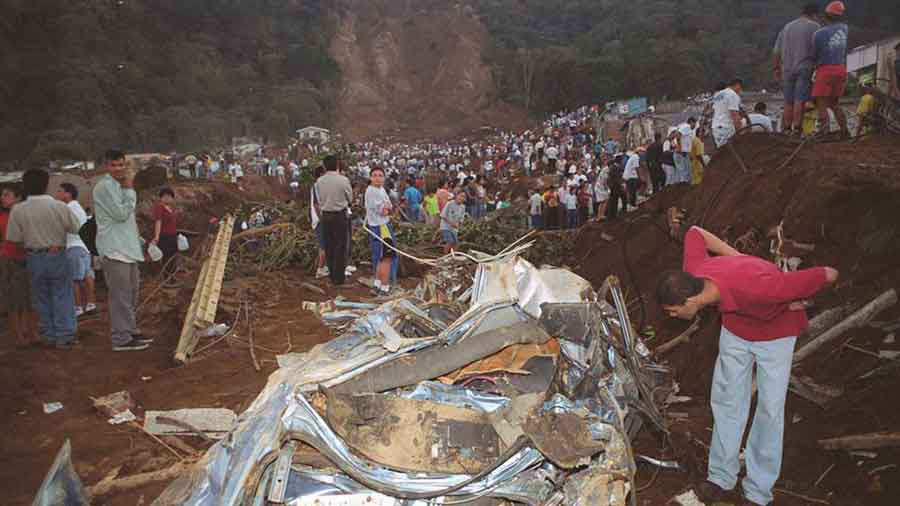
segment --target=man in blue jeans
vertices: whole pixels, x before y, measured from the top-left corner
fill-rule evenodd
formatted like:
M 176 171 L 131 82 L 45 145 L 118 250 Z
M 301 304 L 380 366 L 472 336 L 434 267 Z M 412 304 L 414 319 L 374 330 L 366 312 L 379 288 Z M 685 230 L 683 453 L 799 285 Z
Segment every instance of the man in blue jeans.
M 717 504 L 737 484 L 741 444 L 751 405 L 753 368 L 756 364 L 759 398 L 745 449 L 746 475 L 742 483 L 744 499 L 740 506 L 767 505 L 773 501 L 772 489 L 780 474 L 783 449 L 784 409 L 796 337 L 807 329 L 808 322 L 802 301 L 837 281 L 838 272 L 829 266 L 784 273 L 774 264 L 762 259 L 742 254 L 711 233 L 698 227 L 692 227 L 685 236 L 683 270 L 665 272 L 658 286 L 657 297 L 660 306 L 672 317 L 690 320 L 704 307 L 715 306 L 722 315 L 722 325 L 710 399 L 714 422 L 709 459 L 707 480 L 694 490 L 705 504 Z
M 39 331 L 46 344 L 61 349 L 68 349 L 78 344 L 76 337 L 77 325 L 75 311 L 72 275 L 66 255 L 67 234 L 79 232 L 79 222 L 67 206 L 46 193 L 49 181 L 49 174 L 42 170 L 33 169 L 25 172 L 23 179 L 27 200 L 13 207 L 9 220 L 6 239 L 11 242 L 25 244 L 27 266 L 31 279 L 32 305 L 39 318 Z

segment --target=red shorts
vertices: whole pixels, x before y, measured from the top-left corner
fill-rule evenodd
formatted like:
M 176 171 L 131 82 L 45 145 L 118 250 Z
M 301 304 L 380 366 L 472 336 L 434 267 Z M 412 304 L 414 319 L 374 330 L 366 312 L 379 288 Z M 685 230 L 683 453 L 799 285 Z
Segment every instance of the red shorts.
M 826 97 L 837 98 L 843 96 L 845 92 L 847 83 L 847 73 L 846 66 L 842 65 L 822 65 L 817 68 L 815 80 L 812 91 L 812 97 Z

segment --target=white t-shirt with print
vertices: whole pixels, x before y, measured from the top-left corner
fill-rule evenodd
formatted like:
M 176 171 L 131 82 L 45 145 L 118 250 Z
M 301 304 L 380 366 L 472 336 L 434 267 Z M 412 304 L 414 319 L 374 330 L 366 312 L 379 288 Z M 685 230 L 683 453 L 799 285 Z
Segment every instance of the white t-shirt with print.
M 731 113 L 740 111 L 741 100 L 738 94 L 732 88 L 726 88 L 717 94 L 713 99 L 713 106 L 714 114 L 712 124 L 713 128 L 733 128 L 734 125 L 732 121 Z

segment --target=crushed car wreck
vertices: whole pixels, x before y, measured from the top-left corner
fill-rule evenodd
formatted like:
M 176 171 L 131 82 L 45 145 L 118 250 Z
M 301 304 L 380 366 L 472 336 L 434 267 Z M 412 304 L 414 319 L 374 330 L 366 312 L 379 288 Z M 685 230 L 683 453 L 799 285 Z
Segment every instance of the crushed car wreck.
M 422 300 L 414 295 L 392 300 L 378 306 L 334 304 L 319 314 L 326 323 L 340 321 L 341 336 L 308 352 L 279 357 L 280 368 L 226 438 L 213 446 L 188 475 L 176 479 L 154 505 L 372 504 L 399 505 L 452 504 L 599 504 L 622 505 L 635 496 L 632 480 L 635 464 L 629 442 L 645 420 L 666 430 L 656 404 L 668 394 L 666 369 L 649 362 L 647 350 L 632 329 L 617 280 L 611 277 L 598 293 L 585 281 L 564 268 L 538 268 L 513 255 L 478 264 L 470 288 L 464 290 L 466 270 L 448 266 L 461 279 L 443 283 L 468 297 L 456 297 L 437 286 L 421 286 L 417 294 L 442 294 L 441 300 Z M 544 345 L 556 340 L 557 356 L 535 353 L 516 370 L 501 367 L 474 375 L 445 376 L 512 347 Z

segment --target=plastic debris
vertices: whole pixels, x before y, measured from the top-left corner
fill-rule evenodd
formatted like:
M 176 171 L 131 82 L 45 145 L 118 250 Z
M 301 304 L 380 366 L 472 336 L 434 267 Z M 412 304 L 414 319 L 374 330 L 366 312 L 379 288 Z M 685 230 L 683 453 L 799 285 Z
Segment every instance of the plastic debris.
M 108 423 L 114 425 L 135 421 L 137 419 L 130 409 L 124 411 L 117 414 L 113 417 L 108 420 Z
M 48 402 L 43 404 L 43 410 L 45 414 L 51 414 L 55 412 L 59 411 L 63 409 L 63 404 L 60 402 Z

